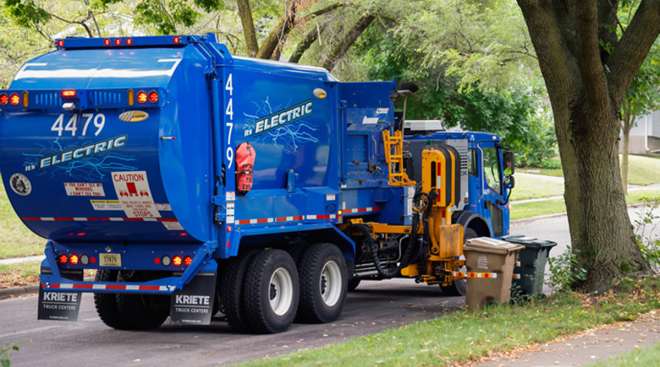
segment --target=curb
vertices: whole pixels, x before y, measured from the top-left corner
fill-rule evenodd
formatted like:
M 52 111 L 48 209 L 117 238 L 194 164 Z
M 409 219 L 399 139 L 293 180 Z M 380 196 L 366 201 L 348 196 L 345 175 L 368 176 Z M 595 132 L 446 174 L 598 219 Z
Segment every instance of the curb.
M 28 286 L 24 287 L 17 287 L 4 289 L 0 289 L 0 299 L 4 299 L 22 295 L 37 293 L 40 287 L 37 286 Z

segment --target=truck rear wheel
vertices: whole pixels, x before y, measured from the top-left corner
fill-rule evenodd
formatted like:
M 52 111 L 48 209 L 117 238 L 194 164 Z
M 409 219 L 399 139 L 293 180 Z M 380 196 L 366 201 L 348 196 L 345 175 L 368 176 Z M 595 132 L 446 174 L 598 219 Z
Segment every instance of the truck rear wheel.
M 299 280 L 296 266 L 292 258 L 287 252 L 276 249 L 267 249 L 258 253 L 248 266 L 243 288 L 243 304 L 247 322 L 251 330 L 258 333 L 274 333 L 284 331 L 290 326 L 296 316 L 299 300 Z
M 169 296 L 133 294 L 109 294 L 95 293 L 94 298 L 95 306 L 98 314 L 101 319 L 106 325 L 115 329 L 124 330 L 144 330 L 159 328 L 169 315 Z M 96 281 L 117 281 L 120 277 L 119 272 L 115 271 L 99 270 L 96 276 Z
M 301 260 L 299 269 L 301 282 L 301 295 L 300 308 L 298 312 L 298 320 L 305 322 L 322 323 L 334 321 L 338 318 L 342 311 L 348 287 L 347 266 L 343 255 L 339 248 L 333 244 L 327 243 L 320 243 L 312 246 L 306 251 Z
M 243 286 L 247 270 L 250 263 L 254 258 L 257 253 L 253 251 L 244 254 L 238 258 L 232 259 L 221 265 L 220 297 L 222 304 L 223 311 L 231 328 L 237 331 L 241 332 L 250 331 L 247 323 L 243 306 Z

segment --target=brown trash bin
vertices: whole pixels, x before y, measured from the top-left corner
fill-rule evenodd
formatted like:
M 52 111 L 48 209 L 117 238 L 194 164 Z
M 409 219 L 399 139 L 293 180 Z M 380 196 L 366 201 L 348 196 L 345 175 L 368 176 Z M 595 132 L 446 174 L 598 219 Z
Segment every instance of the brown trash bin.
M 467 241 L 464 247 L 464 251 L 468 273 L 466 301 L 469 310 L 479 310 L 485 305 L 491 303 L 506 303 L 510 302 L 513 272 L 516 262 L 518 252 L 522 250 L 525 246 L 487 237 L 479 237 Z M 490 273 L 496 273 L 495 278 Z

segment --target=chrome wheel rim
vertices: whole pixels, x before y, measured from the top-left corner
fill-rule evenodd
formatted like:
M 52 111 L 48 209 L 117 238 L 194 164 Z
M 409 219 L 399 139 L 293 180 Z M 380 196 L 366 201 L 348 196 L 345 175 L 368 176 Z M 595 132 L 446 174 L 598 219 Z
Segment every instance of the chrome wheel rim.
M 275 270 L 271 276 L 269 286 L 269 303 L 272 310 L 277 316 L 282 316 L 288 312 L 291 307 L 293 296 L 293 282 L 290 273 L 284 268 L 279 267 Z
M 321 272 L 319 282 L 319 287 L 322 299 L 325 305 L 331 307 L 337 304 L 341 297 L 343 281 L 343 277 L 340 266 L 333 260 L 329 260 L 324 265 Z

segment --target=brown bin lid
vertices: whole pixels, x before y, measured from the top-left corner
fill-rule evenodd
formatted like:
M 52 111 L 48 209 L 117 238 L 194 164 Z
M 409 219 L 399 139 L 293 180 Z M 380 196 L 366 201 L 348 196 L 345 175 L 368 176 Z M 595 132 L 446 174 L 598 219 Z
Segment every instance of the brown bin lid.
M 464 251 L 469 251 L 482 252 L 506 255 L 510 253 L 522 250 L 525 246 L 518 244 L 516 244 L 488 237 L 480 237 L 467 240 L 467 241 L 464 247 Z

